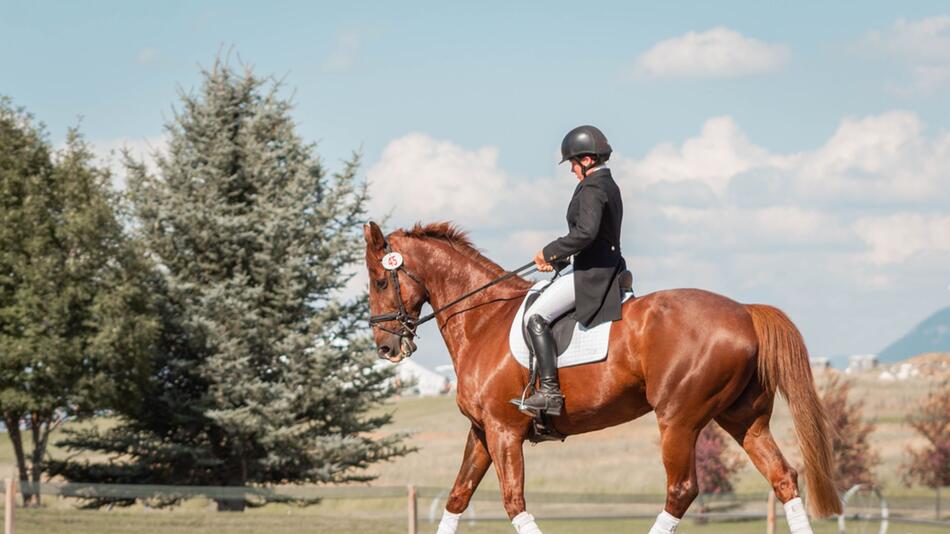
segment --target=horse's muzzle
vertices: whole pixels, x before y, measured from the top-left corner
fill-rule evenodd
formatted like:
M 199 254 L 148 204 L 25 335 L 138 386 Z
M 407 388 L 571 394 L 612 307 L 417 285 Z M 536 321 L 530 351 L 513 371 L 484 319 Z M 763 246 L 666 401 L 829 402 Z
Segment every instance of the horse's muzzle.
M 416 351 L 417 347 L 413 340 L 408 337 L 401 337 L 399 351 L 398 353 L 394 353 L 392 349 L 387 345 L 385 345 L 378 347 L 377 352 L 380 358 L 385 359 L 393 363 L 397 363 L 410 356 Z

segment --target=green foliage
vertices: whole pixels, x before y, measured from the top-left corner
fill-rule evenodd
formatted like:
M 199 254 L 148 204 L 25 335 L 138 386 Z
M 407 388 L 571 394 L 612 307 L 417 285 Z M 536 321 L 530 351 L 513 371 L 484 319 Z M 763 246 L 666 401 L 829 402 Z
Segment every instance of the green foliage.
M 112 430 L 78 432 L 63 443 L 74 449 L 93 449 L 113 459 L 105 464 L 62 463 L 58 468 L 69 480 L 217 485 L 235 485 L 298 482 L 323 483 L 370 480 L 366 466 L 407 453 L 401 436 L 373 434 L 390 420 L 390 415 L 369 415 L 368 410 L 393 394 L 390 369 L 375 369 L 364 321 L 367 312 L 366 295 L 347 303 L 338 297 L 351 277 L 346 268 L 362 257 L 360 224 L 364 219 L 367 189 L 357 181 L 358 157 L 354 156 L 337 174 L 327 175 L 312 145 L 303 142 L 295 132 L 290 103 L 278 96 L 279 85 L 257 77 L 248 69 L 239 72 L 220 59 L 205 74 L 199 93 L 181 95 L 182 109 L 166 127 L 169 140 L 167 154 L 155 154 L 157 173 L 126 156 L 131 197 L 140 234 L 163 276 L 160 304 L 163 323 L 162 350 L 145 404 L 117 410 L 123 422 Z
M 109 173 L 92 165 L 93 154 L 75 129 L 69 131 L 65 148 L 54 153 L 43 129 L 25 112 L 11 107 L 8 99 L 0 102 L 0 324 L 0 410 L 15 448 L 21 478 L 37 480 L 44 467 L 46 442 L 50 429 L 68 414 L 85 414 L 120 403 L 134 404 L 146 376 L 158 326 L 147 287 L 148 265 L 142 253 L 126 238 L 118 218 L 118 201 L 111 190 Z M 31 478 L 27 476 L 27 464 L 19 427 L 29 428 L 33 442 Z

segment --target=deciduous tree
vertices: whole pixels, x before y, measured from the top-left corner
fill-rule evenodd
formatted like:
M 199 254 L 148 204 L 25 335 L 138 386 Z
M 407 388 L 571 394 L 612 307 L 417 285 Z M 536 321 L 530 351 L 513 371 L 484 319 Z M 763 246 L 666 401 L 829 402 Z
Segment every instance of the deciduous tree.
M 908 418 L 909 424 L 918 434 L 926 440 L 926 444 L 920 447 L 908 447 L 906 461 L 902 467 L 904 481 L 907 485 L 918 484 L 935 489 L 937 493 L 936 508 L 937 519 L 940 517 L 940 488 L 950 486 L 950 383 L 944 382 L 924 398 Z
M 821 389 L 821 398 L 829 424 L 829 428 L 833 429 L 832 446 L 835 463 L 835 471 L 833 479 L 839 492 L 843 492 L 857 484 L 875 485 L 875 479 L 873 470 L 880 461 L 879 455 L 871 446 L 869 437 L 875 428 L 874 424 L 863 419 L 864 401 L 851 398 L 851 383 L 836 374 L 830 376 Z
M 30 115 L 11 106 L 9 100 L 0 100 L 0 410 L 14 449 L 19 479 L 38 483 L 47 466 L 47 446 L 51 432 L 66 416 L 86 414 L 121 403 L 133 406 L 139 399 L 139 386 L 144 382 L 157 333 L 157 320 L 147 286 L 150 269 L 143 253 L 126 236 L 119 219 L 119 203 L 111 190 L 109 172 L 94 166 L 92 153 L 76 129 L 69 132 L 65 148 L 54 152 L 44 130 Z M 25 487 L 24 500 L 39 502 L 39 494 Z M 22 431 L 27 430 L 32 444 L 28 447 Z

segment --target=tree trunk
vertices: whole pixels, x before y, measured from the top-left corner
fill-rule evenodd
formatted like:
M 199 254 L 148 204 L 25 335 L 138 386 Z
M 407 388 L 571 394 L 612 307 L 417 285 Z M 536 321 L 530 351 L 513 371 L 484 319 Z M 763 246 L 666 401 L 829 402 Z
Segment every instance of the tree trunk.
M 246 459 L 240 455 L 239 464 L 231 473 L 227 481 L 227 486 L 243 487 L 247 479 L 247 474 Z M 243 512 L 246 507 L 246 500 L 242 497 L 233 499 L 216 499 L 217 507 L 217 511 L 222 512 Z M 242 454 L 243 447 L 237 446 L 238 454 Z
M 22 440 L 22 435 L 19 428 L 20 420 L 19 413 L 7 412 L 3 412 L 3 418 L 14 449 L 16 460 L 19 480 L 24 481 L 29 479 L 29 474 L 27 468 L 25 455 Z M 21 490 L 23 498 L 23 505 L 28 506 L 32 498 L 28 487 L 24 486 Z
M 32 462 L 32 475 L 34 503 L 38 507 L 41 503 L 41 494 L 39 488 L 42 473 L 45 471 L 45 458 L 52 417 L 50 414 L 42 414 L 34 411 L 31 415 L 31 429 L 33 441 Z
M 217 507 L 217 511 L 222 512 L 244 512 L 246 505 L 246 501 L 242 498 L 238 499 L 216 499 Z

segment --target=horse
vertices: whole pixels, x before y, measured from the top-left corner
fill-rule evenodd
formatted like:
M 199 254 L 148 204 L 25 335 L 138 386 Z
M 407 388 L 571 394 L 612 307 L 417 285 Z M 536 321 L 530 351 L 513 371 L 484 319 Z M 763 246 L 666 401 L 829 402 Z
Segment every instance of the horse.
M 565 401 L 563 414 L 551 420 L 562 435 L 587 433 L 626 422 L 653 411 L 657 417 L 666 481 L 665 512 L 680 519 L 699 493 L 695 462 L 695 446 L 699 432 L 713 420 L 739 443 L 788 511 L 788 505 L 796 501 L 806 528 L 792 532 L 812 532 L 799 498 L 798 475 L 783 456 L 769 428 L 776 390 L 787 399 L 803 457 L 809 512 L 818 518 L 842 512 L 831 476 L 833 465 L 827 422 L 813 380 L 804 340 L 792 321 L 778 308 L 760 304 L 742 304 L 715 293 L 697 289 L 671 289 L 640 296 L 623 303 L 621 320 L 612 323 L 606 360 L 558 370 Z M 523 447 L 533 420 L 508 403 L 522 394 L 530 374 L 510 354 L 508 330 L 531 283 L 514 275 L 457 303 L 454 298 L 504 277 L 507 271 L 481 254 L 463 231 L 450 222 L 420 224 L 384 235 L 376 222 L 364 224 L 365 256 L 369 279 L 369 304 L 378 356 L 396 363 L 411 355 L 416 347 L 412 340 L 424 302 L 429 301 L 457 375 L 457 403 L 470 425 L 458 474 L 448 497 L 439 533 L 456 531 L 458 520 L 489 467 L 494 463 L 506 512 L 519 532 L 541 532 L 525 509 Z

